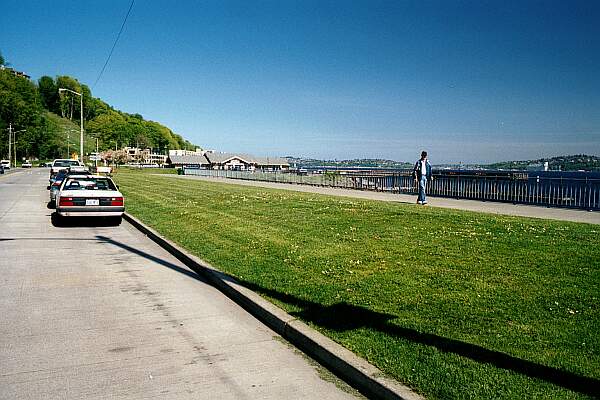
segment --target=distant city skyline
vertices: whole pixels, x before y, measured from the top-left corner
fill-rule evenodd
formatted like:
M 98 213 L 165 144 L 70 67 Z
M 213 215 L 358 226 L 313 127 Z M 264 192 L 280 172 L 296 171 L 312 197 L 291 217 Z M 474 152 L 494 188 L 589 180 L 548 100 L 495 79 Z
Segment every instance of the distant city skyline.
M 242 152 L 268 156 L 293 156 L 327 159 L 380 158 L 411 162 L 426 148 L 433 163 L 484 163 L 577 154 L 600 155 L 600 3 L 585 1 L 562 2 L 334 1 L 226 1 L 136 2 L 109 63 L 97 85 L 93 88 L 131 2 L 123 1 L 90 2 L 54 1 L 50 5 L 26 0 L 14 3 L 0 18 L 0 50 L 7 61 L 36 80 L 42 76 L 70 75 L 91 87 L 92 94 L 124 112 L 137 113 L 161 123 L 201 147 L 228 152 Z

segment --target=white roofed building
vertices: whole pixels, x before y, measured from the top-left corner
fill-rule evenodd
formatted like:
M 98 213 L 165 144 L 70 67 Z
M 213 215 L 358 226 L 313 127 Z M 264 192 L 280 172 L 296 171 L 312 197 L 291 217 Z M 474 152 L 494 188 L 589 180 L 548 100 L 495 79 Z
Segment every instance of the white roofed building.
M 169 150 L 169 156 L 177 156 L 198 155 L 203 155 L 204 151 L 200 148 L 195 148 L 197 149 L 193 151 L 189 150 L 180 150 L 182 149 L 174 150 Z
M 205 156 L 210 163 L 212 169 L 235 170 L 246 170 L 250 171 L 257 170 L 285 170 L 289 169 L 289 164 L 286 159 L 275 157 L 257 157 L 247 154 L 225 153 L 205 153 Z
M 277 157 L 257 157 L 246 154 L 210 152 L 190 152 L 193 154 L 175 154 L 170 152 L 169 157 L 167 162 L 176 167 L 181 167 L 225 170 L 250 171 L 258 170 L 267 171 L 280 171 L 289 169 L 289 163 L 285 159 Z

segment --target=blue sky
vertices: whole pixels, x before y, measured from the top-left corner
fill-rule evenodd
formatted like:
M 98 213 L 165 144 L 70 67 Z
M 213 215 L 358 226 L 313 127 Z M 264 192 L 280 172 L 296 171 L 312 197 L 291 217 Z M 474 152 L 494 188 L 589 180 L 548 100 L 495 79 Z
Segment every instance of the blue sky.
M 387 158 L 408 162 L 416 159 L 422 149 L 427 149 L 433 162 L 483 162 L 582 153 L 600 155 L 600 3 L 595 1 L 413 1 L 136 1 L 110 63 L 92 93 L 117 108 L 162 123 L 204 148 L 261 155 L 290 155 L 323 158 Z M 91 87 L 99 74 L 131 1 L 21 1 L 4 6 L 0 21 L 0 51 L 8 61 L 37 80 L 40 76 L 72 75 Z

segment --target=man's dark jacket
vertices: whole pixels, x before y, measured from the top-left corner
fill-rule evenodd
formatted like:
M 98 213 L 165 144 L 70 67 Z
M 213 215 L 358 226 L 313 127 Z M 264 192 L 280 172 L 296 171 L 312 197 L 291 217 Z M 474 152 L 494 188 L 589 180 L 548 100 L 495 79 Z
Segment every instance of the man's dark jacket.
M 421 160 L 419 159 L 416 163 L 413 170 L 413 177 L 416 177 L 417 180 L 420 180 L 423 174 Z M 426 160 L 426 175 L 427 180 L 431 180 L 432 174 L 431 166 L 428 160 Z

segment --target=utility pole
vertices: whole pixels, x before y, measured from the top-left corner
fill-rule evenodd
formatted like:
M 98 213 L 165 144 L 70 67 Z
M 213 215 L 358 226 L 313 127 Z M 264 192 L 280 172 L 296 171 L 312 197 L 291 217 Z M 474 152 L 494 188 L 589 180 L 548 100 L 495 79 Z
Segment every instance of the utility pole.
M 17 148 L 16 143 L 17 145 L 16 138 L 16 134 L 19 133 L 23 132 L 26 130 L 22 130 L 18 131 L 14 131 L 13 134 L 13 143 L 14 161 L 14 165 L 15 169 L 17 165 Z
M 11 165 L 11 160 L 15 160 L 14 161 L 13 167 L 16 167 L 17 163 L 16 161 L 17 159 L 16 152 L 17 154 L 16 143 L 16 134 L 19 133 L 26 132 L 26 128 L 18 131 L 13 131 L 12 124 L 13 123 L 9 123 L 9 129 L 8 127 L 9 133 L 9 150 L 8 154 L 9 168 Z M 14 144 L 14 148 L 12 147 Z
M 12 152 L 11 144 L 12 136 L 12 123 L 9 123 L 9 139 L 8 143 L 9 147 L 8 148 L 8 152 L 9 168 L 10 168 Z

